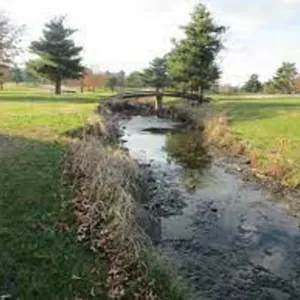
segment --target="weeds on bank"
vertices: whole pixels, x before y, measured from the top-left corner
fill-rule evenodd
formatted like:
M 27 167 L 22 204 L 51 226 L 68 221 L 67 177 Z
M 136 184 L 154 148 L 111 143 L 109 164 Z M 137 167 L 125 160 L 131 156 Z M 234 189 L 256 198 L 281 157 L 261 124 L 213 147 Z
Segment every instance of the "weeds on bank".
M 207 118 L 204 122 L 204 130 L 205 142 L 208 145 L 218 146 L 231 155 L 236 156 L 244 156 L 250 158 L 250 165 L 254 173 L 258 175 L 259 177 L 264 176 L 270 177 L 281 183 L 284 186 L 292 188 L 297 188 L 300 183 L 300 176 L 295 168 L 295 164 L 288 154 L 288 150 L 291 147 L 286 139 L 277 139 L 275 145 L 276 145 L 275 149 L 270 149 L 266 152 L 251 146 L 252 145 L 237 137 L 230 127 L 227 117 L 223 114 L 218 114 Z
M 113 299 L 139 299 L 143 300 L 166 299 L 175 300 L 188 299 L 185 291 L 178 287 L 162 265 L 158 265 L 156 256 L 149 241 L 144 232 L 137 222 L 137 215 L 142 214 L 142 208 L 137 201 L 140 197 L 138 184 L 141 175 L 138 165 L 129 157 L 128 153 L 115 144 L 105 142 L 113 131 L 107 130 L 111 126 L 108 121 L 105 126 L 97 124 L 89 125 L 79 141 L 74 143 L 66 157 L 65 164 L 65 177 L 72 185 L 77 194 L 74 203 L 75 213 L 77 221 L 80 225 L 77 233 L 79 240 L 91 251 L 99 255 L 104 255 L 109 265 L 108 279 L 105 284 L 108 288 L 108 295 Z M 102 287 L 95 285 L 94 290 L 95 295 L 101 295 L 103 291 Z

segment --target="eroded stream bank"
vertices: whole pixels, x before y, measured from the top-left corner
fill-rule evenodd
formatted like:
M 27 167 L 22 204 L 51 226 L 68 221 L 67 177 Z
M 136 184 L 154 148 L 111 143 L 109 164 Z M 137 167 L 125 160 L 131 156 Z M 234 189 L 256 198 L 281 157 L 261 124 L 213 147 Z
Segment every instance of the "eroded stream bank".
M 154 180 L 149 180 L 151 199 L 149 206 L 160 217 L 160 225 L 154 230 L 159 241 L 158 246 L 178 270 L 178 272 L 195 290 L 196 299 L 300 299 L 300 232 L 296 219 L 288 215 L 281 207 L 285 202 L 272 201 L 272 195 L 252 183 L 242 181 L 234 166 L 221 160 L 209 160 L 204 150 L 198 147 L 192 147 L 190 136 L 177 130 L 174 122 L 154 117 L 138 117 L 120 121 L 120 125 L 123 129 L 125 145 L 129 150 L 132 157 L 136 159 L 150 171 Z

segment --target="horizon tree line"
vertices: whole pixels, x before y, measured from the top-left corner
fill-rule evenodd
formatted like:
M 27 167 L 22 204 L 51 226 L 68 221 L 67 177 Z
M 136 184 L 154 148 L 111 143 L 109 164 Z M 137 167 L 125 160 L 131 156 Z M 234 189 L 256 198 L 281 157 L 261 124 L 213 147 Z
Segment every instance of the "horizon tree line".
M 216 90 L 221 73 L 217 60 L 219 54 L 223 47 L 223 38 L 226 28 L 216 22 L 212 15 L 203 4 L 197 4 L 190 16 L 190 21 L 186 25 L 181 27 L 183 38 L 179 40 L 172 39 L 173 48 L 162 57 L 154 58 L 147 69 L 132 72 L 127 77 L 124 71 L 117 73 L 95 73 L 83 66 L 81 55 L 83 48 L 75 44 L 73 36 L 77 30 L 70 28 L 66 25 L 66 17 L 62 16 L 56 17 L 46 23 L 41 38 L 31 43 L 30 50 L 37 57 L 26 63 L 26 67 L 22 69 L 15 64 L 14 60 L 20 51 L 20 43 L 23 27 L 14 25 L 6 15 L 0 12 L 0 88 L 3 89 L 4 81 L 13 80 L 17 83 L 24 81 L 39 81 L 50 82 L 54 84 L 56 94 L 60 94 L 62 85 L 67 80 L 73 80 L 78 81 L 82 91 L 87 87 L 95 90 L 95 86 L 107 86 L 113 93 L 118 86 L 121 91 L 126 87 L 133 88 L 152 87 L 158 94 L 166 88 L 171 88 L 185 92 L 193 93 L 203 98 L 205 91 Z M 294 63 L 283 62 L 271 79 L 265 83 L 260 82 L 258 74 L 252 74 L 239 91 L 254 93 L 264 92 L 269 93 L 284 93 L 288 94 L 295 93 L 300 87 L 300 78 Z

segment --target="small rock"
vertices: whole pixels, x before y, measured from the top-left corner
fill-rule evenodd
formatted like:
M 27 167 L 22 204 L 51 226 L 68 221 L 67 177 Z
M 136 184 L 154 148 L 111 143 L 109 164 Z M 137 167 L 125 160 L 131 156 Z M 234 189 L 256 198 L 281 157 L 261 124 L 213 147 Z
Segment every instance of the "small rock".
M 211 211 L 215 213 L 219 211 L 218 210 L 217 208 L 211 208 Z

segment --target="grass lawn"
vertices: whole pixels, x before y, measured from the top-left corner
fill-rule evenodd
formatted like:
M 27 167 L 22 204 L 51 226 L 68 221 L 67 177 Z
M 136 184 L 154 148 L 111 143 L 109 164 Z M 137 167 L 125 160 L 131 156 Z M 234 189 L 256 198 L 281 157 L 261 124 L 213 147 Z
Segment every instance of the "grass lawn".
M 103 272 L 102 278 L 106 278 L 106 267 L 100 258 L 89 253 L 77 242 L 72 218 L 65 204 L 65 199 L 72 199 L 69 191 L 61 185 L 61 161 L 67 143 L 61 134 L 67 130 L 82 125 L 96 106 L 99 94 L 81 94 L 55 96 L 39 91 L 21 90 L 7 91 L 3 90 L 0 94 L 0 298 L 4 295 L 10 295 L 11 299 L 92 299 L 92 288 L 96 279 L 102 276 L 98 271 Z
M 286 180 L 288 185 L 295 186 L 300 185 L 300 97 L 255 98 L 245 97 L 215 96 L 212 105 L 217 111 L 225 112 L 231 121 L 231 127 L 233 131 L 238 137 L 247 142 L 251 149 L 257 152 L 261 165 L 267 165 L 271 160 L 283 158 L 293 164 L 293 170 L 287 176 Z M 280 156 L 271 155 L 277 152 Z

